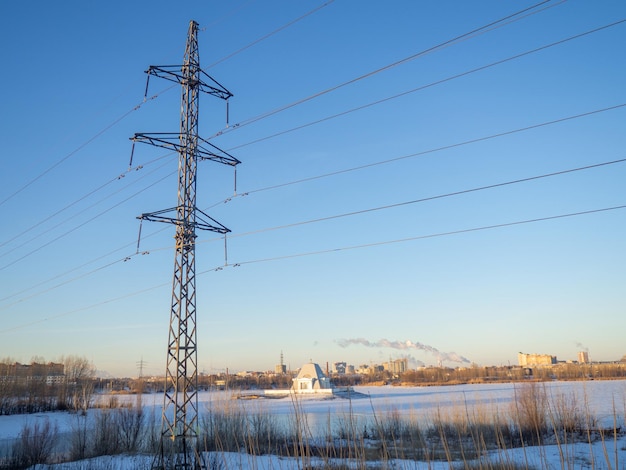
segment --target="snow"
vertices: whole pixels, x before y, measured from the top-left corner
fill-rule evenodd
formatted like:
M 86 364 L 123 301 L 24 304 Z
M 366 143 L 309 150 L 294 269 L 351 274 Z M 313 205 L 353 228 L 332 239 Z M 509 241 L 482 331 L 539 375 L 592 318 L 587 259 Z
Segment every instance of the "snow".
M 494 452 L 485 457 L 481 462 L 502 463 L 516 463 L 526 468 L 552 470 L 561 469 L 622 469 L 626 468 L 626 443 L 623 439 L 616 442 L 596 442 L 592 444 L 582 443 L 563 446 L 554 445 L 510 449 L 505 452 Z M 212 453 L 208 458 L 217 463 L 213 468 L 252 470 L 298 470 L 304 467 L 302 459 L 280 457 L 271 455 L 253 456 L 242 453 L 224 452 L 222 453 Z M 122 456 L 101 457 L 84 461 L 45 466 L 34 466 L 33 470 L 53 469 L 58 470 L 83 470 L 87 468 L 99 468 L 129 470 L 149 469 L 152 463 L 152 458 L 148 456 Z M 384 462 L 369 462 L 367 468 L 377 469 L 379 468 L 425 470 L 450 470 L 451 466 L 447 461 L 437 461 L 423 462 L 395 459 Z M 321 459 L 310 459 L 310 468 L 321 467 L 326 462 Z M 353 468 L 364 468 L 360 462 Z
M 354 387 L 360 398 L 351 399 L 310 397 L 288 397 L 277 399 L 236 400 L 238 405 L 251 412 L 271 413 L 281 419 L 288 420 L 295 410 L 304 414 L 313 434 L 327 430 L 331 421 L 348 415 L 365 420 L 383 416 L 389 412 L 400 412 L 402 416 L 420 420 L 428 420 L 436 415 L 449 416 L 489 412 L 503 414 L 507 413 L 522 385 L 518 384 L 482 384 L 474 385 L 423 387 Z M 532 468 L 607 468 L 626 469 L 626 441 L 625 437 L 599 439 L 599 433 L 591 442 L 545 445 L 541 447 L 514 448 L 491 453 L 484 457 L 494 461 L 514 462 Z M 625 429 L 624 417 L 626 408 L 626 380 L 613 381 L 553 382 L 538 385 L 544 388 L 549 397 L 575 396 L 586 414 L 598 418 L 598 427 L 612 429 L 614 425 Z M 71 430 L 78 416 L 68 413 L 57 412 L 28 415 L 0 416 L 0 445 L 5 445 L 18 436 L 24 425 L 48 420 L 62 432 Z M 252 456 L 241 453 L 219 453 L 211 457 L 222 463 L 221 468 L 288 469 L 302 468 L 301 460 L 274 456 Z M 98 459 L 97 467 L 112 469 L 150 468 L 150 458 L 145 456 L 112 456 Z M 211 409 L 219 409 L 236 397 L 234 392 L 223 391 L 219 392 L 202 392 L 198 394 L 200 416 Z M 387 468 L 450 469 L 449 462 L 419 462 L 393 459 L 386 462 Z M 159 422 L 163 397 L 158 394 L 141 396 L 141 402 L 145 412 Z M 69 470 L 86 468 L 83 462 L 48 467 Z M 135 402 L 137 396 L 119 396 L 119 402 Z M 90 409 L 89 416 L 99 411 Z

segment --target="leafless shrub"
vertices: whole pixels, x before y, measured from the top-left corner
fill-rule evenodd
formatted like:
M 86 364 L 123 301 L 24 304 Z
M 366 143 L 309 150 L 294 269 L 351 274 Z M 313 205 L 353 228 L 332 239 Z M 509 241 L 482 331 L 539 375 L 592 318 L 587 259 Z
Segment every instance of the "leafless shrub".
M 547 425 L 548 397 L 544 387 L 540 384 L 535 382 L 531 382 L 515 388 L 515 399 L 513 403 L 511 412 L 513 420 L 519 433 L 520 438 L 524 443 L 538 445 L 542 444 L 542 436 L 545 436 L 548 429 Z
M 585 428 L 588 420 L 586 414 L 583 410 L 576 395 L 572 393 L 568 395 L 562 394 L 554 396 L 550 401 L 550 415 L 552 427 L 554 428 L 555 432 L 566 433 L 582 432 Z
M 160 429 L 160 423 L 157 419 L 156 413 L 153 411 L 150 416 L 144 418 L 144 428 L 141 449 L 141 451 L 153 455 L 157 455 L 160 451 L 162 440 Z
M 109 455 L 119 454 L 121 450 L 119 441 L 118 426 L 114 410 L 104 410 L 96 415 L 95 419 L 95 423 L 93 431 L 93 438 L 90 455 L 92 456 Z
M 386 439 L 393 440 L 398 439 L 404 436 L 406 432 L 406 424 L 398 410 L 394 408 L 389 411 L 383 416 L 375 420 L 376 435 L 382 439 Z
M 15 468 L 24 468 L 38 464 L 47 464 L 51 457 L 55 446 L 57 442 L 58 429 L 47 420 L 41 425 L 37 422 L 31 425 L 24 425 L 13 448 L 13 457 Z
M 119 431 L 119 446 L 121 452 L 133 452 L 137 451 L 144 435 L 145 431 L 143 410 L 141 406 L 136 407 L 130 407 L 117 409 L 115 415 L 116 424 Z
M 110 409 L 115 409 L 120 407 L 120 402 L 118 396 L 111 394 L 112 395 L 107 395 L 102 399 L 96 401 L 92 406 L 93 408 Z
M 267 454 L 275 451 L 284 444 L 286 434 L 282 431 L 275 415 L 259 411 L 251 413 L 248 419 L 246 446 L 248 453 L 256 449 L 260 453 Z
M 72 422 L 72 426 L 69 441 L 69 454 L 68 456 L 70 460 L 81 460 L 88 457 L 88 448 L 89 442 L 88 438 L 90 435 L 91 430 L 89 429 L 86 416 L 76 415 L 75 419 Z
M 245 447 L 247 428 L 246 414 L 240 408 L 234 407 L 226 407 L 221 409 L 212 410 L 201 420 L 201 437 L 200 441 L 204 451 L 211 451 L 216 450 L 225 451 L 238 451 Z

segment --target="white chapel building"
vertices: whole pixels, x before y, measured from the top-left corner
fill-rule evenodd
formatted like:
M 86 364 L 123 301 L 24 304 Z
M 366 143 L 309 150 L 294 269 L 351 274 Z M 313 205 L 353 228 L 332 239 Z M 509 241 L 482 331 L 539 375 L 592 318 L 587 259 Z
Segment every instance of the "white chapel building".
M 292 388 L 292 392 L 299 394 L 332 394 L 333 392 L 330 380 L 323 372 L 319 365 L 311 362 L 303 365 L 296 378 L 293 379 Z

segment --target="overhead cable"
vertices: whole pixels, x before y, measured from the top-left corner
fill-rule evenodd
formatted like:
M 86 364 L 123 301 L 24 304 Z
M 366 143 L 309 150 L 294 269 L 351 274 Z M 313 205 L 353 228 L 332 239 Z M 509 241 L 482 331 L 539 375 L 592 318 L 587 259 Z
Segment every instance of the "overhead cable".
M 123 246 L 113 250 L 96 258 L 74 267 L 64 272 L 42 281 L 30 285 L 26 288 L 8 295 L 0 299 L 0 303 L 10 299 L 56 280 L 64 277 L 82 268 L 90 265 L 117 252 L 125 249 L 134 246 L 134 242 L 132 242 Z M 93 273 L 117 263 L 125 260 L 129 257 L 125 257 L 98 267 L 86 273 L 83 273 L 69 280 L 64 281 L 54 286 L 22 298 L 10 304 L 0 307 L 0 311 L 21 302 L 45 293 L 60 287 L 60 286 L 79 279 L 83 279 Z
M 470 228 L 384 241 L 358 245 L 346 246 L 330 249 L 299 253 L 260 259 L 242 261 L 198 272 L 197 275 L 203 275 L 211 272 L 220 271 L 227 267 L 236 268 L 245 265 L 277 261 L 319 255 L 386 245 L 403 243 L 433 238 L 443 237 L 481 231 L 485 231 L 521 225 L 575 217 L 625 209 L 626 205 L 608 207 L 543 217 Z M 66 312 L 0 330 L 0 334 L 4 334 L 74 314 L 86 311 L 111 303 L 136 296 L 170 285 L 164 283 L 147 288 Z
M 357 215 L 372 212 L 404 206 L 440 199 L 501 187 L 557 176 L 626 162 L 626 158 L 616 160 L 598 163 L 570 169 L 562 170 L 550 173 L 498 183 L 432 196 L 376 207 L 370 208 L 303 221 L 253 231 L 240 234 L 230 234 L 229 238 L 234 238 L 299 226 Z M 202 244 L 202 241 L 197 242 Z
M 532 6 L 475 29 L 439 44 L 372 71 L 299 100 L 240 122 L 232 126 L 226 128 L 213 135 L 209 139 L 219 136 L 276 114 L 347 86 L 420 57 L 444 48 L 449 47 L 459 42 L 464 41 L 511 23 L 522 19 L 530 15 L 539 12 L 533 10 L 550 2 L 552 0 L 545 0 Z M 562 0 L 560 2 L 544 7 L 541 11 L 555 6 L 566 1 Z
M 146 166 L 172 154 L 171 152 L 139 166 L 130 168 L 125 172 L 109 180 L 58 210 L 33 224 L 19 233 L 1 243 L 0 244 L 0 248 L 19 238 L 34 229 L 57 216 L 91 196 L 102 190 L 113 183 L 125 177 L 125 174 L 134 171 L 141 169 Z M 99 202 L 111 196 L 109 195 L 99 201 Z M 139 179 L 129 184 L 135 184 Z M 5 255 L 0 255 L 1 257 Z
M 395 95 L 378 100 L 329 116 L 307 123 L 263 137 L 229 148 L 228 151 L 235 150 L 280 136 L 315 125 L 358 111 L 396 99 L 429 88 L 499 65 L 503 64 L 552 47 L 595 33 L 626 22 L 626 18 L 616 22 L 563 39 L 528 51 L 476 68 L 408 90 Z
M 266 258 L 239 262 L 228 265 L 228 267 L 238 267 L 247 264 L 259 263 L 273 261 L 316 255 L 359 249 L 392 244 L 449 236 L 508 227 L 539 222 L 554 220 L 617 210 L 625 209 L 626 205 L 615 206 L 603 208 L 577 212 L 556 215 L 544 217 L 504 223 L 451 231 L 384 241 L 358 245 L 348 246 L 330 249 Z M 219 270 L 220 267 L 198 273 L 203 274 L 210 272 Z
M 520 128 L 449 145 L 381 161 L 324 174 L 252 190 L 238 194 L 232 197 L 242 196 L 258 192 L 276 189 L 286 186 L 292 185 L 371 167 L 431 153 L 483 141 L 550 125 L 567 121 L 625 107 L 626 102 L 618 105 L 586 112 Z M 101 259 L 103 256 L 92 260 L 65 273 L 54 277 L 22 291 L 13 294 L 0 300 L 0 302 L 24 292 L 30 290 L 34 287 L 45 284 Z M 229 201 L 233 198 L 231 197 L 205 208 L 206 210 Z M 621 162 L 621 159 L 616 161 L 600 163 L 588 167 L 601 166 Z M 134 243 L 130 243 L 113 251 L 104 256 L 108 255 L 121 250 L 126 247 L 134 245 Z M 152 252 L 172 248 L 170 247 L 164 247 L 149 250 Z M 149 236 L 155 235 L 167 229 L 167 227 L 163 227 Z M 582 167 L 577 169 L 563 170 L 563 172 L 567 172 L 578 171 L 587 167 Z M 432 198 L 436 198 L 449 197 L 452 193 L 448 195 L 433 196 Z M 204 243 L 217 240 L 213 239 L 199 242 Z M 498 185 L 512 184 L 512 182 L 500 183 Z M 548 175 L 542 175 L 532 178 L 540 178 L 545 177 Z M 478 188 L 467 190 L 469 192 L 478 190 Z M 272 228 L 267 230 L 275 230 L 278 228 Z
M 333 2 L 335 0 L 329 0 L 299 17 L 289 22 L 275 30 L 263 36 L 241 48 L 228 55 L 217 61 L 209 65 L 206 69 L 211 68 L 231 58 L 236 55 L 268 38 L 292 25 L 316 12 L 320 10 Z
M 203 31 L 216 25 L 223 21 L 227 18 L 233 15 L 246 7 L 250 4 L 254 2 L 254 0 L 248 0 L 248 1 L 238 6 L 237 6 L 222 16 L 222 17 L 218 18 L 209 24 L 205 27 L 200 29 L 200 31 Z
M 279 226 L 238 234 L 231 234 L 230 238 L 247 236 L 259 233 L 272 231 L 329 220 L 360 214 L 398 207 L 475 192 L 556 176 L 626 162 L 626 158 L 617 160 L 608 161 L 570 169 L 562 170 L 546 174 L 539 175 L 478 187 L 413 200 L 346 213 Z M 7 305 L 0 307 L 3 310 L 17 303 L 50 291 L 75 280 L 83 279 L 87 276 L 100 270 L 123 261 L 128 261 L 137 255 L 172 249 L 171 245 L 164 247 L 152 248 L 148 251 L 134 253 L 79 276 L 38 292 Z M 1 299 L 0 302 L 16 296 L 31 289 L 26 289 Z M 222 240 L 222 237 L 199 241 L 195 244 L 212 242 Z M 44 284 L 62 276 L 56 276 L 50 280 L 41 282 L 36 286 Z M 123 248 L 134 245 L 130 243 L 121 248 L 115 250 L 109 254 L 119 251 Z M 150 236 L 165 230 L 161 229 Z
M 0 202 L 0 205 L 12 198 L 31 184 L 35 182 L 78 151 L 83 148 L 96 138 L 142 106 L 145 101 L 154 99 L 160 94 L 174 87 L 174 85 L 141 102 L 90 139 L 65 157 L 56 163 L 5 200 Z M 335 0 L 330 0 L 313 9 L 301 16 L 293 20 L 247 45 L 215 62 L 206 68 L 210 68 L 231 58 L 237 54 L 251 47 L 307 17 L 333 2 Z M 0 248 L 36 226 L 52 218 L 78 202 L 84 199 L 119 178 L 117 177 L 93 191 L 83 196 L 69 205 L 46 218 L 42 221 L 10 239 L 0 244 Z M 235 10 L 242 9 L 242 5 Z
M 77 313 L 85 311 L 104 305 L 135 296 L 161 288 L 162 288 L 170 283 L 164 283 L 141 290 L 96 303 L 88 306 L 75 309 L 70 311 L 44 318 L 39 320 L 35 320 L 31 322 L 14 327 L 9 328 L 4 330 L 0 330 L 0 334 L 14 331 L 20 329 L 36 325 L 47 321 L 54 320 Z
M 0 271 L 5 269 L 19 262 L 64 237 L 84 226 L 96 219 L 109 212 L 113 209 L 119 206 L 167 178 L 172 174 L 168 174 L 146 187 L 134 193 L 121 201 L 106 209 L 80 224 L 63 233 L 51 240 L 25 254 L 22 254 L 19 258 L 0 267 Z
M 266 191 L 297 184 L 369 168 L 429 154 L 489 140 L 535 129 L 572 120 L 626 107 L 626 102 L 612 106 L 598 109 L 556 119 L 511 130 L 472 139 L 426 150 L 366 164 L 308 177 L 241 192 L 220 201 L 210 206 L 205 210 L 230 201 L 237 197 L 247 196 L 254 193 Z
M 7 202 L 16 196 L 63 163 L 69 159 L 103 134 L 112 128 L 142 106 L 146 102 L 152 100 L 175 86 L 175 84 L 146 99 L 141 102 L 106 126 L 66 155 L 42 172 L 9 195 L 0 201 L 0 206 Z

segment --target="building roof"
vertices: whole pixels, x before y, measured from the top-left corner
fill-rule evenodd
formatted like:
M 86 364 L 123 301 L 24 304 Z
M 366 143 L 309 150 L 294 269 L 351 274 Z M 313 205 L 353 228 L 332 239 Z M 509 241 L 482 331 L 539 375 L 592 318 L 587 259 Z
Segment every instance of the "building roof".
M 314 378 L 318 379 L 326 377 L 321 368 L 318 364 L 314 363 L 308 363 L 303 365 L 298 374 L 297 379 L 306 378 L 310 379 Z

